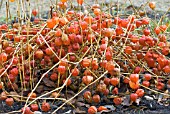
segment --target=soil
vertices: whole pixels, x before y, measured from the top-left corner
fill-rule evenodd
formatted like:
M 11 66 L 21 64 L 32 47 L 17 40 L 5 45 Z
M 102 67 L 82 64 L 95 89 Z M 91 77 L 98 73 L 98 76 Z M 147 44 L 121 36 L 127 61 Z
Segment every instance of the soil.
M 90 105 L 95 105 L 97 107 L 101 106 L 99 105 L 105 106 L 112 107 L 109 112 L 102 112 L 102 114 L 169 114 L 170 112 L 170 106 L 165 106 L 161 105 L 155 100 L 147 100 L 143 97 L 141 100 L 139 105 L 135 104 L 135 103 L 130 106 L 123 106 L 121 105 L 115 106 L 112 101 L 104 102 L 97 104 L 93 104 L 93 103 Z M 75 106 L 75 108 L 71 107 L 70 105 L 66 105 L 59 110 L 56 114 L 87 114 L 87 112 L 89 104 L 85 104 L 85 106 L 79 106 L 78 104 L 74 103 L 73 103 Z M 0 107 L 4 110 L 0 110 L 0 114 L 6 114 L 10 112 L 19 110 L 25 105 L 19 102 L 15 102 L 13 106 L 10 107 L 6 105 L 4 101 L 0 101 Z M 48 113 L 39 111 L 43 114 L 49 114 L 53 112 L 56 108 L 60 106 L 63 102 L 59 101 L 58 101 L 53 104 L 49 102 L 51 105 L 51 109 Z M 22 114 L 20 113 L 12 113 L 15 114 Z M 99 112 L 98 114 L 100 114 Z
M 116 3 L 125 4 L 123 5 L 127 6 L 133 5 L 138 8 L 146 4 L 149 0 L 137 0 L 137 3 L 136 0 L 119 0 L 121 1 L 117 0 L 86 0 L 86 3 L 89 4 L 94 3 L 92 2 L 98 1 L 99 3 L 103 3 L 118 4 Z M 52 1 L 53 5 L 55 2 L 55 0 L 34 0 L 30 0 L 30 7 L 31 9 L 36 8 L 38 9 L 40 13 L 47 11 L 51 10 L 50 9 L 49 6 L 51 5 L 51 1 Z M 156 1 L 156 6 L 155 11 L 167 12 L 170 7 L 170 1 L 168 0 L 154 0 L 155 3 Z M 0 5 L 0 21 L 1 23 L 2 19 L 5 19 L 7 14 L 6 13 L 6 2 L 5 0 L 1 0 Z M 13 2 L 11 3 L 10 1 L 9 6 L 9 10 L 12 17 L 16 16 L 17 14 L 17 2 Z M 148 6 L 148 5 L 145 6 L 141 9 L 144 10 L 151 12 L 152 14 L 153 12 Z M 24 9 L 26 9 L 29 7 L 25 7 L 28 5 L 26 1 L 24 4 Z M 72 0 L 74 5 L 75 3 L 76 5 L 75 0 Z M 21 10 L 22 12 L 22 8 L 20 8 Z
M 118 2 L 129 5 L 131 4 L 135 6 L 139 7 L 145 4 L 150 1 L 152 1 L 156 3 L 156 7 L 155 10 L 157 11 L 161 11 L 165 12 L 169 9 L 167 8 L 170 8 L 170 0 L 111 0 L 114 2 L 120 1 Z M 151 10 L 148 6 L 147 4 L 146 7 L 143 9 L 150 10 Z
M 95 102 L 90 103 L 86 102 L 83 98 L 83 94 L 84 92 L 81 93 L 75 98 L 71 101 L 70 102 L 72 105 L 67 104 L 62 107 L 56 114 L 87 114 L 87 111 L 90 106 L 97 106 L 95 107 L 103 106 L 107 107 L 109 111 L 108 112 L 96 113 L 99 114 L 169 114 L 170 112 L 170 99 L 166 99 L 165 96 L 159 95 L 154 93 L 154 94 L 148 90 L 144 88 L 145 94 L 140 100 L 139 98 L 139 103 L 137 102 L 132 103 L 131 104 L 129 95 L 126 95 L 126 98 L 124 98 L 123 103 L 120 105 L 116 105 L 113 103 L 113 99 L 108 99 L 107 97 L 100 93 L 97 94 L 99 94 L 101 98 L 101 102 L 99 103 L 93 103 Z M 13 111 L 17 111 L 24 107 L 24 103 L 18 102 L 14 102 L 14 105 L 12 106 L 11 107 L 6 105 L 5 101 L 0 101 L 0 107 L 4 110 L 0 110 L 0 114 L 6 114 Z M 54 100 L 47 100 L 48 103 L 50 103 L 51 109 L 48 113 L 44 112 L 41 112 L 40 108 L 39 111 L 40 112 L 43 114 L 50 114 L 56 109 L 64 103 L 65 102 Z M 68 99 L 74 96 L 77 92 L 77 90 L 72 90 L 69 86 L 67 89 L 67 95 L 66 92 L 66 88 L 64 88 L 61 92 L 60 97 Z M 127 93 L 125 92 L 130 89 L 129 86 L 126 85 L 122 86 L 123 83 L 121 83 L 121 87 L 119 90 L 119 94 Z M 39 107 L 41 107 L 42 100 L 37 100 Z M 165 87 L 166 90 L 170 90 L 170 88 L 169 87 Z M 39 94 L 37 93 L 38 96 L 44 92 L 40 92 Z M 109 96 L 112 96 L 112 94 L 110 91 Z M 44 86 L 44 88 L 48 88 L 49 89 L 47 86 Z M 12 113 L 15 114 L 22 114 L 20 113 Z M 94 90 L 96 89 L 94 88 L 93 88 Z M 74 108 L 72 107 L 73 106 L 74 106 Z

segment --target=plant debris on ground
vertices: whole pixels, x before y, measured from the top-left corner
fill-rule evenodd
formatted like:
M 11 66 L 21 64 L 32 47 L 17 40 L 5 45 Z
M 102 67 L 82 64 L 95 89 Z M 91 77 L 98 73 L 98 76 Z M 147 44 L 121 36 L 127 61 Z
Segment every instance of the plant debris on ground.
M 104 114 L 121 113 L 125 114 L 134 113 L 149 113 L 154 114 L 158 113 L 166 114 L 170 113 L 170 49 L 169 37 L 170 27 L 169 18 L 167 17 L 169 10 L 160 16 L 154 15 L 149 15 L 147 12 L 133 6 L 125 7 L 124 5 L 114 4 L 111 0 L 106 3 L 99 3 L 96 1 L 93 5 L 83 0 L 76 0 L 76 5 L 75 7 L 72 0 L 56 0 L 56 2 L 51 2 L 50 10 L 45 18 L 42 18 L 38 9 L 28 7 L 30 13 L 24 11 L 24 3 L 21 1 L 9 0 L 9 2 L 17 2 L 18 12 L 16 17 L 12 19 L 7 15 L 6 22 L 0 25 L 0 107 L 3 107 L 0 113 L 17 114 L 15 113 L 30 114 L 44 114 L 48 113 L 53 114 L 57 113 L 60 114 L 87 114 Z M 150 1 L 145 4 L 147 6 L 157 14 L 155 10 L 155 2 Z M 30 4 L 30 0 L 26 0 L 26 4 Z M 8 8 L 7 6 L 7 13 L 9 15 Z

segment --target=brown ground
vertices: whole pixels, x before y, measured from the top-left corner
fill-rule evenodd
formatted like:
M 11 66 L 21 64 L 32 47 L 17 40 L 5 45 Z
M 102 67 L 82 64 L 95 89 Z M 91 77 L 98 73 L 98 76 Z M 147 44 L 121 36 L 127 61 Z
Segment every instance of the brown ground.
M 119 1 L 119 3 L 127 4 L 125 5 L 127 6 L 131 4 L 131 3 L 135 6 L 139 7 L 143 4 L 147 3 L 149 1 L 155 1 L 156 3 L 156 10 L 158 11 L 162 11 L 166 12 L 170 6 L 170 0 L 85 0 L 87 2 L 85 3 L 91 4 L 91 3 L 96 1 L 103 2 L 103 3 L 108 1 L 108 2 L 117 3 L 115 2 Z M 51 1 L 54 3 L 57 1 L 55 0 L 30 0 L 31 2 L 31 7 L 32 9 L 35 8 L 39 9 L 39 12 L 43 12 L 49 10 L 49 6 L 51 5 Z M 1 5 L 0 12 L 0 23 L 1 21 L 1 20 L 6 18 L 6 4 L 7 0 L 0 0 L 0 7 Z M 16 16 L 17 12 L 17 2 L 13 2 L 9 4 L 9 9 L 12 17 L 15 16 Z M 146 5 L 146 6 L 143 10 L 147 9 L 148 11 L 148 5 Z M 76 2 L 76 0 L 71 0 L 72 2 Z M 23 0 L 21 1 L 25 1 L 27 0 Z M 28 7 L 23 8 L 25 9 Z M 57 0 L 58 1 L 60 0 Z

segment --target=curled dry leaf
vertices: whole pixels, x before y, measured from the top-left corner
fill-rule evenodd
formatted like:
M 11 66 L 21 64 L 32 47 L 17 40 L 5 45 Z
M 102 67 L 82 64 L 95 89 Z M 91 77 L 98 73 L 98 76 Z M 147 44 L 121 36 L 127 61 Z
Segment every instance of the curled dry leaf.
M 76 94 L 72 91 L 67 91 L 67 99 L 73 98 L 72 97 Z M 75 99 L 75 98 L 70 101 L 71 104 L 75 104 L 77 99 Z
M 47 78 L 45 76 L 43 79 L 44 84 L 49 87 L 56 87 L 55 83 Z
M 81 102 L 76 102 L 76 105 L 81 107 L 85 106 L 85 103 Z
M 152 100 L 150 101 L 155 100 L 151 97 L 149 96 L 145 96 L 143 97 L 147 100 Z
M 134 102 L 131 102 L 130 97 L 130 95 L 126 95 L 124 98 L 123 103 L 122 101 L 122 105 L 127 106 L 133 105 L 131 104 Z
M 18 99 L 21 97 L 18 96 L 21 96 L 17 93 L 13 91 L 12 91 L 8 94 L 12 95 L 15 100 L 15 101 L 20 102 L 22 100 Z
M 79 114 L 86 114 L 86 111 L 82 110 L 81 110 L 78 108 L 77 107 L 74 111 L 74 113 Z
M 168 95 L 164 95 L 163 98 L 163 99 L 167 99 L 170 98 Z M 163 93 L 168 94 L 169 94 L 169 90 L 167 90 Z
M 64 114 L 69 114 L 73 111 L 71 110 L 66 111 L 68 112 L 64 112 Z
M 83 95 L 82 95 L 78 97 L 77 100 L 77 101 L 82 102 L 84 101 Z
M 38 111 L 34 111 L 34 114 L 42 114 L 42 112 Z
M 44 86 L 43 85 L 39 85 L 36 90 L 37 93 L 40 93 L 44 91 Z
M 137 98 L 135 102 L 138 106 L 141 100 L 141 98 L 138 98 L 138 100 Z
M 117 109 L 112 105 L 104 105 L 104 108 L 105 106 L 108 110 L 115 111 Z

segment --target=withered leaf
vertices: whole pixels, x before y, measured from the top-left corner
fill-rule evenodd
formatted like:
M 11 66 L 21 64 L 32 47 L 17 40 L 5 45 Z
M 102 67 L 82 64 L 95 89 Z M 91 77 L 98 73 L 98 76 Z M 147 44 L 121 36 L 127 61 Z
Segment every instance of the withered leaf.
M 47 78 L 45 76 L 43 79 L 44 84 L 49 87 L 56 87 L 55 83 Z
M 135 100 L 137 101 L 135 101 L 138 106 L 141 100 L 139 97 L 138 99 Z
M 130 96 L 128 94 L 126 97 L 125 95 L 124 101 L 123 99 L 122 105 L 127 106 L 133 105 L 132 104 L 132 102 L 130 102 Z
M 43 92 L 44 88 L 44 86 L 43 85 L 39 85 L 36 89 L 36 92 L 39 93 Z
M 71 98 L 76 94 L 72 91 L 68 90 L 66 94 L 67 94 L 67 99 Z
M 69 114 L 73 111 L 69 110 L 68 111 L 63 113 L 64 114 Z
M 86 112 L 87 111 L 81 110 L 78 108 L 77 107 L 74 111 L 75 114 L 86 114 Z
M 102 110 L 101 112 L 97 112 L 96 114 L 100 114 L 107 113 L 111 112 L 111 110 Z
M 105 108 L 106 106 L 106 108 L 111 110 L 112 111 L 116 110 L 116 108 L 112 105 L 104 105 Z
M 42 114 L 42 112 L 38 111 L 34 111 L 34 114 Z
M 89 104 L 85 104 L 85 107 L 89 108 L 91 106 Z
M 44 86 L 44 91 L 50 91 L 52 89 L 50 87 Z
M 16 96 L 19 96 L 19 94 L 13 91 L 12 91 L 8 94 L 15 96 L 13 97 L 16 101 L 20 102 L 22 100 L 18 99 L 20 98 Z
M 86 103 L 81 102 L 76 102 L 76 105 L 81 107 L 86 105 L 84 104 Z
M 26 96 L 30 93 L 30 89 L 28 88 L 26 89 L 24 89 L 21 93 L 20 91 L 20 95 Z
M 69 91 L 68 89 L 67 94 L 73 95 L 72 96 L 72 97 L 76 94 L 72 91 Z
M 150 100 L 150 101 L 154 100 L 153 97 L 148 96 L 144 96 L 144 97 L 146 100 Z
M 170 90 L 166 90 L 164 93 L 168 95 L 166 95 L 165 96 L 164 94 L 163 99 L 167 99 L 170 98 L 169 95 L 168 97 L 169 91 Z
M 77 101 L 81 102 L 85 101 L 84 100 L 83 96 L 79 96 L 77 99 Z

